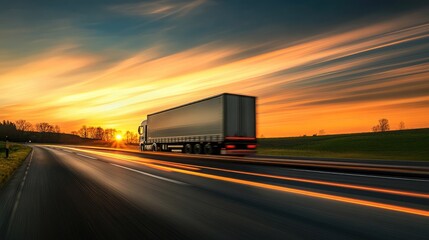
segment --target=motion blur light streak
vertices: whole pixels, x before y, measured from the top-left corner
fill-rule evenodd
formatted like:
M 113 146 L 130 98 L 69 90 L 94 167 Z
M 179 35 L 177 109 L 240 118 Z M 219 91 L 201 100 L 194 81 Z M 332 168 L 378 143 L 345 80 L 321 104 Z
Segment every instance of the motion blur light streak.
M 120 159 L 126 161 L 139 162 L 137 163 L 143 164 L 150 167 L 156 168 L 159 166 L 154 164 L 159 164 L 176 167 L 192 170 L 198 171 L 200 168 L 187 164 L 176 163 L 172 162 L 158 160 L 143 158 L 125 155 L 114 153 L 107 153 L 89 150 L 78 149 L 74 148 L 66 147 L 61 146 L 60 148 L 65 149 L 71 149 L 84 152 L 102 156 L 115 158 Z M 165 169 L 159 168 L 157 169 L 160 169 L 165 171 Z
M 303 160 L 295 161 L 297 160 L 287 161 L 278 161 L 274 162 L 269 158 L 256 158 L 248 157 L 244 160 L 242 157 L 230 156 L 224 156 L 202 155 L 186 155 L 186 158 L 202 159 L 211 159 L 223 161 L 232 161 L 246 163 L 267 164 L 265 163 L 271 164 L 287 166 L 294 166 L 301 165 L 299 166 L 322 167 L 328 167 L 338 169 L 358 169 L 363 170 L 378 171 L 383 172 L 383 171 L 400 173 L 404 173 L 425 174 L 426 170 L 422 169 L 409 167 L 407 168 L 394 168 L 380 165 L 376 165 L 371 168 L 367 167 L 363 167 L 357 163 L 347 163 L 347 165 L 333 161 L 324 161 L 324 165 L 310 160 Z M 176 153 L 158 152 L 155 153 L 147 152 L 144 154 L 155 154 L 159 156 L 176 156 L 183 157 L 184 155 L 180 153 L 178 154 Z M 103 150 L 103 148 L 94 147 L 90 147 L 90 148 Z M 131 150 L 125 150 L 131 152 L 136 152 L 140 153 L 139 151 Z M 79 149 L 79 151 L 92 151 L 90 150 L 85 150 Z M 140 161 L 139 158 L 135 158 L 135 161 Z M 94 154 L 98 154 L 99 152 L 93 151 Z
M 179 169 L 175 169 L 170 167 L 161 167 L 176 172 L 202 177 L 224 181 L 257 187 L 291 193 L 320 198 L 342 202 L 361 205 L 389 210 L 411 214 L 420 215 L 420 216 L 429 217 L 429 211 L 393 205 L 351 198 L 347 197 L 343 197 L 329 194 L 319 193 L 310 191 L 291 188 L 279 186 L 268 184 L 226 177 L 203 173 Z
M 391 194 L 408 196 L 412 197 L 425 198 L 429 198 L 429 194 L 411 192 L 395 190 L 391 189 L 387 189 L 371 187 L 356 185 L 339 183 L 323 181 L 314 180 L 299 178 L 287 177 L 268 174 L 254 173 L 250 172 L 233 170 L 217 168 L 201 166 L 197 166 L 200 168 L 208 169 L 227 172 L 257 176 L 264 177 L 293 181 L 309 183 L 346 188 L 370 191 L 379 192 Z
M 97 155 L 106 156 L 122 160 L 135 162 L 140 164 L 160 170 L 176 172 L 201 177 L 224 181 L 262 188 L 297 194 L 342 202 L 378 208 L 422 216 L 429 217 L 429 211 L 382 203 L 334 195 L 303 190 L 251 181 L 216 175 L 206 173 L 196 172 L 184 169 L 175 168 L 174 166 L 161 166 L 156 164 L 164 164 L 167 162 L 156 160 L 141 160 L 141 158 L 119 154 L 104 153 L 88 150 L 75 149 L 75 150 L 92 153 Z M 425 198 L 429 198 L 427 194 L 402 191 L 387 189 L 368 187 L 350 184 L 334 183 L 330 182 L 288 177 L 278 176 L 273 175 L 247 172 L 201 166 L 196 165 L 195 167 L 199 169 L 203 168 L 221 171 L 265 177 L 275 178 L 285 180 L 297 181 L 339 187 L 370 191 L 414 197 Z M 175 164 L 179 166 L 183 168 L 183 164 Z M 186 164 L 188 166 L 194 166 L 194 165 Z

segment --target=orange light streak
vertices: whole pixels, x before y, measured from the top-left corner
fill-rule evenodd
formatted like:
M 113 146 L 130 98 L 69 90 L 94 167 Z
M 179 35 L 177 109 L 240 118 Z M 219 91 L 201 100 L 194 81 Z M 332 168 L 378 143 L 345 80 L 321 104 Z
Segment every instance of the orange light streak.
M 422 198 L 429 198 L 429 194 L 419 193 L 389 189 L 380 188 L 349 184 L 330 182 L 324 181 L 314 180 L 299 178 L 287 177 L 275 175 L 258 173 L 248 172 L 244 171 L 232 170 L 217 168 L 201 166 L 197 167 L 225 172 L 229 172 L 249 175 L 256 176 L 285 180 L 301 182 L 310 183 L 321 185 L 333 186 L 338 187 L 369 191 L 385 193 L 399 195 Z
M 122 160 L 128 161 L 137 162 L 141 163 L 147 166 L 159 169 L 159 165 L 155 165 L 155 164 L 159 164 L 169 166 L 182 168 L 190 170 L 194 170 L 196 171 L 201 170 L 200 168 L 192 166 L 185 164 L 168 162 L 160 160 L 153 160 L 145 159 L 138 157 L 122 155 L 122 154 L 111 153 L 99 152 L 91 150 L 78 149 L 74 148 L 63 147 L 61 148 L 66 148 L 93 154 L 103 156 L 115 158 L 119 158 Z
M 174 172 L 178 172 L 186 174 L 218 180 L 251 186 L 268 189 L 308 196 L 331 200 L 335 201 L 360 205 L 383 209 L 410 214 L 418 215 L 420 216 L 429 217 L 429 211 L 424 210 L 405 207 L 389 204 L 375 202 L 371 201 L 356 199 L 348 197 L 344 197 L 328 194 L 296 189 L 274 185 L 262 183 L 254 182 L 246 180 L 237 179 L 209 174 L 199 172 L 195 172 L 181 169 L 176 169 L 168 167 L 162 167 L 170 170 Z
M 210 174 L 170 167 L 157 165 L 145 162 L 140 159 L 138 161 L 132 160 L 131 161 L 161 170 L 171 172 L 175 172 L 202 177 L 229 182 L 245 185 L 268 189 L 284 192 L 331 200 L 341 202 L 372 207 L 377 208 L 399 212 L 427 217 L 429 217 L 429 211 L 399 206 L 395 205 L 376 202 L 358 199 L 347 197 L 343 197 L 334 195 L 309 191 L 263 183 L 255 182 Z M 400 191 L 385 189 L 368 187 L 356 185 L 344 184 L 313 180 L 294 178 L 265 174 L 254 173 L 232 170 L 200 166 L 198 167 L 209 169 L 252 175 L 297 181 L 314 183 L 318 184 L 343 187 L 350 188 L 373 191 L 377 191 L 394 194 L 398 194 L 410 196 L 415 196 L 427 198 L 428 194 L 423 194 Z M 103 155 L 108 155 L 125 160 L 128 158 L 132 159 L 133 157 L 116 154 L 101 153 L 89 150 L 79 150 L 80 151 L 89 152 L 94 154 Z M 149 160 L 149 162 L 155 163 L 159 160 Z
M 284 180 L 291 181 L 310 183 L 314 184 L 330 186 L 361 190 L 368 191 L 384 193 L 398 195 L 421 198 L 429 198 L 429 194 L 404 191 L 389 189 L 380 188 L 349 184 L 331 182 L 299 178 L 287 177 L 275 175 L 243 171 L 233 170 L 196 165 L 188 164 L 174 163 L 156 160 L 148 160 L 155 164 L 159 164 L 176 167 L 183 168 L 191 170 L 196 170 L 207 169 L 219 171 L 235 173 L 256 176 L 265 177 Z M 142 161 L 141 157 L 136 160 L 128 159 L 134 161 Z M 96 154 L 99 152 L 91 152 L 92 153 Z

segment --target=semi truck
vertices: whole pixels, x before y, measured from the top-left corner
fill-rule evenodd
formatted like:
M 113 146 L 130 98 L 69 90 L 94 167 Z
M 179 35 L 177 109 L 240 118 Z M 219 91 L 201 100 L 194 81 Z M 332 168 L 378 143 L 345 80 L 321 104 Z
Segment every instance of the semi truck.
M 226 93 L 215 96 L 147 115 L 147 119 L 142 121 L 138 129 L 139 137 L 139 145 L 141 151 L 161 151 L 180 152 L 190 154 L 212 154 L 235 155 L 244 155 L 255 154 L 257 145 L 256 136 L 256 97 Z

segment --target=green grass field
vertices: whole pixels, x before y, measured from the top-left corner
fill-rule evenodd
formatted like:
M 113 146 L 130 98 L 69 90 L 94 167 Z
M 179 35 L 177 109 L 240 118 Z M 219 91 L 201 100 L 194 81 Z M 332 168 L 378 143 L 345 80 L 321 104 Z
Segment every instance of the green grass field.
M 31 148 L 20 144 L 10 143 L 10 152 L 9 157 L 7 160 L 5 157 L 5 144 L 4 142 L 0 142 L 0 186 L 2 186 L 12 175 L 15 170 L 21 165 L 23 161 L 28 155 L 31 151 Z
M 265 155 L 299 156 L 312 157 L 343 158 L 374 159 L 409 160 L 429 160 L 429 128 L 425 129 L 419 129 L 370 133 L 347 134 L 319 136 L 296 137 L 276 138 L 267 138 L 259 139 L 258 154 Z

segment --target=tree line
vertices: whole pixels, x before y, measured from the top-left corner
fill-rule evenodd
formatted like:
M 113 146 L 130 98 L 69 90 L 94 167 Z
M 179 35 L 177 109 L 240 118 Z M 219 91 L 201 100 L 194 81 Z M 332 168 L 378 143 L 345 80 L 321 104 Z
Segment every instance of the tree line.
M 117 130 L 113 128 L 108 128 L 104 129 L 100 126 L 96 127 L 83 125 L 78 131 L 72 131 L 71 134 L 78 136 L 82 138 L 90 139 L 108 141 L 106 142 L 114 141 L 116 137 L 118 134 L 122 136 L 122 132 Z M 138 134 L 127 130 L 123 137 L 123 141 L 126 143 L 130 144 L 134 143 L 138 143 Z
M 45 122 L 38 123 L 34 125 L 29 122 L 25 120 L 18 120 L 14 122 L 6 120 L 0 121 L 0 140 L 5 140 L 7 136 L 9 141 L 24 142 L 32 142 L 55 143 L 80 143 L 82 142 L 80 138 L 69 134 L 61 133 L 61 128 L 57 125 L 53 125 L 49 123 Z
M 372 127 L 372 131 L 375 132 L 383 132 L 391 130 L 389 120 L 385 118 L 383 118 L 379 120 L 378 124 Z M 398 130 L 404 130 L 405 128 L 405 123 L 402 121 L 401 121 L 398 126 Z
M 57 125 L 54 125 L 47 122 L 42 122 L 34 124 L 34 125 L 28 121 L 22 119 L 14 122 L 6 120 L 0 121 L 0 141 L 3 140 L 7 135 L 10 141 L 25 142 L 31 141 L 32 142 L 61 143 L 88 143 L 96 141 L 103 141 L 110 142 L 115 140 L 117 134 L 119 134 L 123 137 L 123 141 L 128 144 L 138 143 L 138 134 L 128 131 L 122 136 L 122 133 L 113 128 L 109 128 L 103 129 L 101 126 L 95 127 L 83 125 L 78 131 L 72 131 L 70 134 L 61 132 L 61 128 Z

